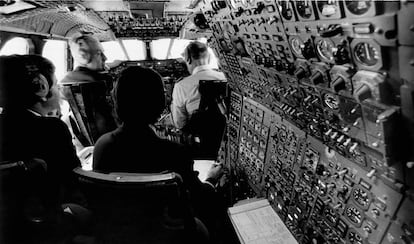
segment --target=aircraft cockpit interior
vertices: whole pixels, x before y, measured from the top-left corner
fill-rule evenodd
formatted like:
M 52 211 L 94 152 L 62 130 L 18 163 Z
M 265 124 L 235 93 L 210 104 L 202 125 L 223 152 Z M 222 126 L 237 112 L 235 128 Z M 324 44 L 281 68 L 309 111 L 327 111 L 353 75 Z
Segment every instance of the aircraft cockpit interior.
M 414 1 L 408 0 L 35 0 L 0 0 L 0 243 L 72 243 L 76 244 L 121 243 L 309 244 L 414 244 Z

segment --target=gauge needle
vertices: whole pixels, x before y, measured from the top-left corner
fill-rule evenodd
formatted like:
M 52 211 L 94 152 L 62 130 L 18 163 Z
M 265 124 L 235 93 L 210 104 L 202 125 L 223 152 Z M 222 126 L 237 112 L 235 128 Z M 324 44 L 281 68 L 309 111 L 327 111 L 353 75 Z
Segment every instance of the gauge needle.
M 369 51 L 369 47 L 368 43 L 364 43 L 365 51 L 365 53 L 367 60 L 371 60 L 371 56 Z

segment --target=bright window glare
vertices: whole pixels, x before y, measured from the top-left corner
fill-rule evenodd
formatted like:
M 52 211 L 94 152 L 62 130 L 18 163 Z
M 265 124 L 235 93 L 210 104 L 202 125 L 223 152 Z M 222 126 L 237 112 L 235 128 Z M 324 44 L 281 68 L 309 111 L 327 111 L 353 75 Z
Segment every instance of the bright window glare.
M 151 53 L 153 58 L 161 60 L 167 59 L 168 50 L 171 40 L 172 39 L 160 39 L 156 40 L 153 40 L 151 43 Z
M 48 59 L 55 65 L 56 69 L 55 74 L 58 81 L 62 80 L 67 71 L 66 54 L 67 44 L 65 41 L 57 40 L 47 40 L 43 48 L 43 51 L 42 56 Z
M 153 58 L 161 60 L 166 59 L 173 59 L 182 58 L 185 49 L 188 44 L 194 40 L 182 39 L 159 39 L 151 42 L 151 50 Z M 210 54 L 210 65 L 214 68 L 218 68 L 218 62 L 216 56 L 211 48 L 209 46 L 208 51 Z M 206 38 L 201 38 L 197 41 L 204 43 L 208 43 Z M 171 41 L 173 41 L 170 53 L 168 53 L 169 46 Z
M 122 40 L 122 42 L 125 48 L 129 58 L 129 60 L 143 60 L 146 58 L 146 54 L 145 43 L 142 41 L 138 40 L 134 40 L 130 39 L 132 40 Z
M 160 40 L 156 40 L 152 41 L 151 46 L 152 56 L 156 59 L 161 59 L 159 60 L 168 59 L 173 59 L 182 57 L 182 55 L 186 46 L 191 42 L 191 40 L 183 39 L 158 39 Z M 172 41 L 172 46 L 170 50 L 169 49 L 171 43 Z
M 16 38 L 13 38 L 8 41 L 7 42 L 0 51 L 0 55 L 9 55 L 18 54 L 22 55 L 30 53 L 29 52 L 29 45 L 27 40 L 23 38 L 19 37 L 14 37 Z
M 110 41 L 106 42 L 103 42 L 101 43 L 103 47 L 105 56 L 107 57 L 107 61 L 106 62 L 110 63 L 116 60 L 127 60 L 124 53 L 120 45 L 117 41 Z

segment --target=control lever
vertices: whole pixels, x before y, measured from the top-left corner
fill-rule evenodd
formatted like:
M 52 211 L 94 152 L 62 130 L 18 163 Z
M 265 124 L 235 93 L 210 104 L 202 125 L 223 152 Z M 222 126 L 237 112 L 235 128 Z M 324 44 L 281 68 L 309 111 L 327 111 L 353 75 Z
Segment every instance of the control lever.
M 343 32 L 342 27 L 340 24 L 332 24 L 327 27 L 328 28 L 323 29 L 321 28 L 319 32 L 320 36 L 323 37 L 332 37 L 342 33 Z

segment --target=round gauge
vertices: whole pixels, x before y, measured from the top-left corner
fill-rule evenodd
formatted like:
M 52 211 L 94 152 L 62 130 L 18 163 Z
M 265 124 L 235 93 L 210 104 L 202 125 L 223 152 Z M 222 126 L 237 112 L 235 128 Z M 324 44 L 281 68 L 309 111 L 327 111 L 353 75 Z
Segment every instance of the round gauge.
M 299 15 L 303 18 L 308 19 L 312 16 L 313 11 L 312 9 L 312 5 L 310 0 L 300 0 L 295 2 L 297 11 Z
M 237 5 L 236 0 L 229 0 L 229 5 L 230 5 L 232 9 L 237 9 Z
M 329 17 L 335 15 L 339 10 L 338 5 L 338 1 L 336 0 L 325 0 L 321 1 L 318 1 L 317 6 L 322 16 Z
M 329 93 L 325 93 L 327 94 L 324 94 L 324 102 L 330 109 L 335 110 L 339 109 L 339 102 L 338 98 L 334 95 Z
M 368 194 L 365 190 L 358 188 L 353 191 L 352 196 L 355 202 L 360 205 L 367 208 L 370 203 L 370 198 Z
M 256 2 L 256 0 L 247 0 L 247 1 L 250 6 L 254 6 Z
M 292 50 L 296 56 L 302 56 L 302 48 L 304 45 L 303 41 L 298 37 L 294 37 L 290 39 L 290 45 L 292 49 Z
M 279 0 L 279 6 L 282 17 L 286 19 L 287 20 L 291 20 L 293 16 L 293 10 L 292 10 L 290 2 L 287 0 Z
M 367 42 L 359 42 L 354 48 L 354 53 L 356 60 L 360 63 L 368 66 L 372 66 L 377 64 L 380 58 L 379 55 L 379 50 L 377 50 L 374 46 Z
M 362 221 L 362 215 L 358 209 L 352 206 L 349 206 L 345 211 L 345 213 L 349 220 L 356 224 L 360 224 Z
M 347 8 L 352 14 L 357 15 L 362 15 L 366 13 L 370 9 L 372 4 L 372 0 L 346 0 L 345 3 Z
M 348 234 L 348 239 L 351 244 L 362 244 L 363 242 L 362 237 L 357 233 L 353 231 L 349 231 Z
M 322 59 L 329 62 L 334 60 L 333 50 L 335 47 L 334 43 L 331 40 L 327 39 L 322 39 L 317 42 L 316 47 L 318 56 Z
M 249 0 L 242 0 L 240 1 L 243 6 L 243 7 L 247 8 L 249 5 Z

